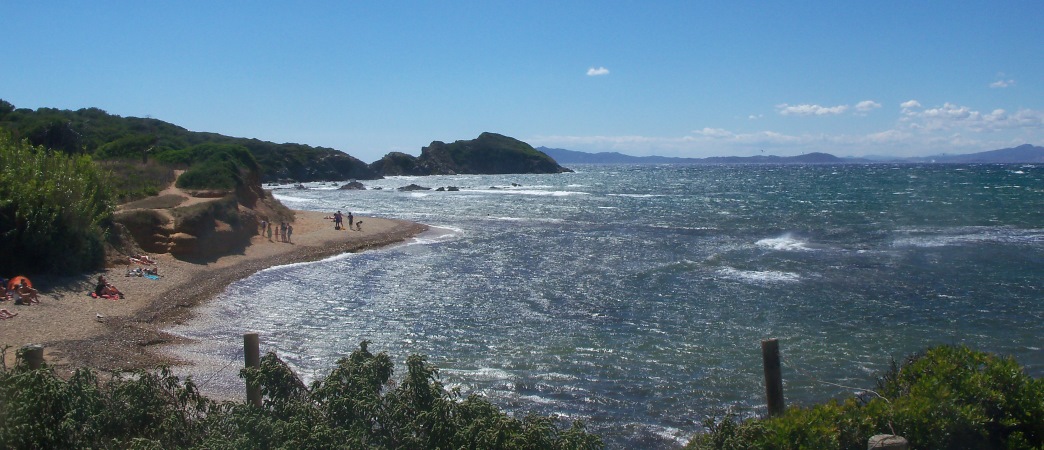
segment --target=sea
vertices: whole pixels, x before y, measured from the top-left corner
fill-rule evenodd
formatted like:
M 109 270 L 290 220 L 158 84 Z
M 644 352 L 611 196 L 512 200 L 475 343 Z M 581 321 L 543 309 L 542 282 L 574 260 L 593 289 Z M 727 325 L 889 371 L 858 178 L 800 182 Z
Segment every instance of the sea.
M 960 344 L 1014 358 L 1034 377 L 1044 372 L 1044 165 L 848 164 L 844 165 L 575 165 L 573 174 L 402 176 L 363 182 L 367 190 L 339 190 L 340 182 L 265 186 L 290 208 L 400 219 L 428 224 L 432 230 L 398 245 L 264 270 L 234 284 L 199 311 L 198 317 L 169 331 L 196 341 L 174 349 L 178 356 L 200 363 L 186 370 L 202 388 L 242 395 L 243 333 L 259 332 L 262 352 L 275 351 L 306 383 L 319 379 L 365 340 L 373 352 L 388 352 L 401 375 L 409 354 L 425 355 L 447 388 L 482 396 L 513 415 L 554 415 L 567 424 L 579 419 L 611 448 L 679 448 L 704 429 L 704 420 L 766 415 L 761 341 L 779 339 L 786 405 L 805 405 L 867 393 L 891 364 L 932 346 Z M 413 183 L 433 190 L 399 191 Z

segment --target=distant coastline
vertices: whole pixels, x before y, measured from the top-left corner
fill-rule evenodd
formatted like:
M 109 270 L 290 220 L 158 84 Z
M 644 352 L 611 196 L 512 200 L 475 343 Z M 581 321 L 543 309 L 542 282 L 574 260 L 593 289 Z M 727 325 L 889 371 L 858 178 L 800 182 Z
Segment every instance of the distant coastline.
M 559 164 L 836 164 L 855 163 L 859 164 L 878 163 L 936 163 L 991 164 L 1044 163 L 1044 147 L 1025 144 L 1017 147 L 966 154 L 954 155 L 947 154 L 923 157 L 901 158 L 888 156 L 869 158 L 840 157 L 826 153 L 811 153 L 795 156 L 760 155 L 744 157 L 739 156 L 694 158 L 654 156 L 634 156 L 613 152 L 590 153 L 556 148 L 536 147 L 540 151 L 555 159 Z

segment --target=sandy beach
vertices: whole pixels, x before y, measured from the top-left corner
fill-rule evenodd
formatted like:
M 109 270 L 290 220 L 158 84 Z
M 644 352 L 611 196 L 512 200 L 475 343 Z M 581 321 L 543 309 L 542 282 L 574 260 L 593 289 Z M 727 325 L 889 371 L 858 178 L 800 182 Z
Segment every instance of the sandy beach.
M 194 307 L 214 297 L 232 283 L 267 267 L 298 262 L 313 261 L 338 254 L 383 246 L 403 241 L 426 230 L 425 225 L 404 221 L 361 216 L 365 223 L 362 231 L 335 230 L 327 212 L 297 211 L 291 243 L 273 242 L 259 234 L 242 253 L 229 255 L 206 263 L 195 263 L 178 260 L 169 254 L 151 255 L 157 262 L 160 278 L 156 280 L 127 275 L 128 270 L 142 266 L 138 264 L 117 265 L 101 272 L 73 277 L 40 277 L 32 280 L 40 294 L 40 303 L 28 306 L 2 302 L 0 306 L 18 315 L 0 322 L 0 348 L 7 347 L 4 362 L 9 367 L 13 364 L 15 351 L 24 345 L 37 344 L 45 347 L 45 362 L 65 375 L 82 366 L 104 371 L 124 370 L 181 364 L 185 362 L 172 360 L 157 346 L 177 344 L 177 339 L 161 331 L 171 325 L 192 320 Z M 108 280 L 125 294 L 125 298 L 117 300 L 93 298 L 89 295 L 99 274 L 104 274 Z

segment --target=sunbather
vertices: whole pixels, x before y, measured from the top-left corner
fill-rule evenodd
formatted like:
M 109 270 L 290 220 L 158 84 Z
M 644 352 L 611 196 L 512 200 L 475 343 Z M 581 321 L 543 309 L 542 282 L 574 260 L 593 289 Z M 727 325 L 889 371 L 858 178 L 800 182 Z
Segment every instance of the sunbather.
M 39 303 L 38 294 L 37 290 L 29 286 L 24 276 L 20 281 L 20 283 L 15 290 L 17 294 L 21 296 L 21 299 L 24 304 Z
M 119 298 L 123 298 L 124 296 L 117 288 L 107 282 L 107 281 L 101 274 L 98 278 L 98 282 L 95 290 L 95 294 L 100 297 L 105 296 L 119 296 Z
M 0 309 L 0 319 L 7 319 L 15 317 L 18 313 L 14 313 L 9 311 L 6 309 Z
M 131 263 L 135 263 L 145 265 L 155 265 L 156 261 L 149 256 L 144 254 L 142 255 L 133 255 L 129 257 Z

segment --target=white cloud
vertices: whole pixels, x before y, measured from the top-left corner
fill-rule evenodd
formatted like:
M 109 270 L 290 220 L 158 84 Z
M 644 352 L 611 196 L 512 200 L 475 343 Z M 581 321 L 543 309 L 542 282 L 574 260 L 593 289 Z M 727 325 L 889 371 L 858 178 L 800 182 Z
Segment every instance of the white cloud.
M 693 132 L 696 134 L 702 136 L 713 138 L 729 138 L 735 135 L 731 132 L 723 129 L 717 128 L 704 128 L 701 130 L 697 130 Z
M 1011 79 L 1007 80 L 999 80 L 994 82 L 989 85 L 989 87 L 994 88 L 1005 88 L 1013 86 L 1016 84 L 1015 80 Z
M 761 153 L 786 156 L 817 152 L 831 153 L 840 156 L 880 155 L 907 156 L 924 156 L 943 153 L 969 153 L 1013 146 L 1029 143 L 1038 145 L 1044 141 L 1044 111 L 1027 109 L 1008 111 L 1000 108 L 984 111 L 952 103 L 926 107 L 916 100 L 902 102 L 894 125 L 864 132 L 851 133 L 831 128 L 802 131 L 787 128 L 753 130 L 731 129 L 727 127 L 700 127 L 680 136 L 605 135 L 591 136 L 536 136 L 527 141 L 537 145 L 592 152 L 615 151 L 636 156 L 651 155 L 692 157 L 757 155 Z M 840 114 L 839 109 L 856 112 L 880 108 L 879 104 L 868 100 L 852 106 L 826 107 L 815 105 L 778 105 L 780 115 L 789 107 L 787 114 Z M 744 122 L 748 124 L 765 122 Z
M 849 109 L 849 105 L 841 105 L 829 107 L 811 104 L 793 105 L 784 104 L 777 105 L 780 114 L 785 116 L 792 115 L 808 116 L 813 115 L 819 116 L 826 115 L 838 115 L 843 113 Z
M 1044 112 L 1026 109 L 1022 109 L 1011 115 L 1003 109 L 997 109 L 986 113 L 978 111 L 966 106 L 961 106 L 950 103 L 945 103 L 939 107 L 916 110 L 912 108 L 903 108 L 901 122 L 910 128 L 930 131 L 947 130 L 965 130 L 978 133 L 985 132 L 994 132 L 1019 128 L 1044 129 Z
M 866 100 L 860 102 L 855 105 L 855 109 L 860 112 L 868 112 L 874 109 L 881 108 L 881 104 L 871 100 Z
M 923 106 L 916 100 L 910 100 L 905 102 L 904 102 L 899 106 L 904 110 L 912 109 L 915 108 L 920 108 Z
M 587 70 L 587 76 L 601 76 L 608 75 L 610 72 L 606 67 L 600 67 L 596 68 L 592 67 Z

